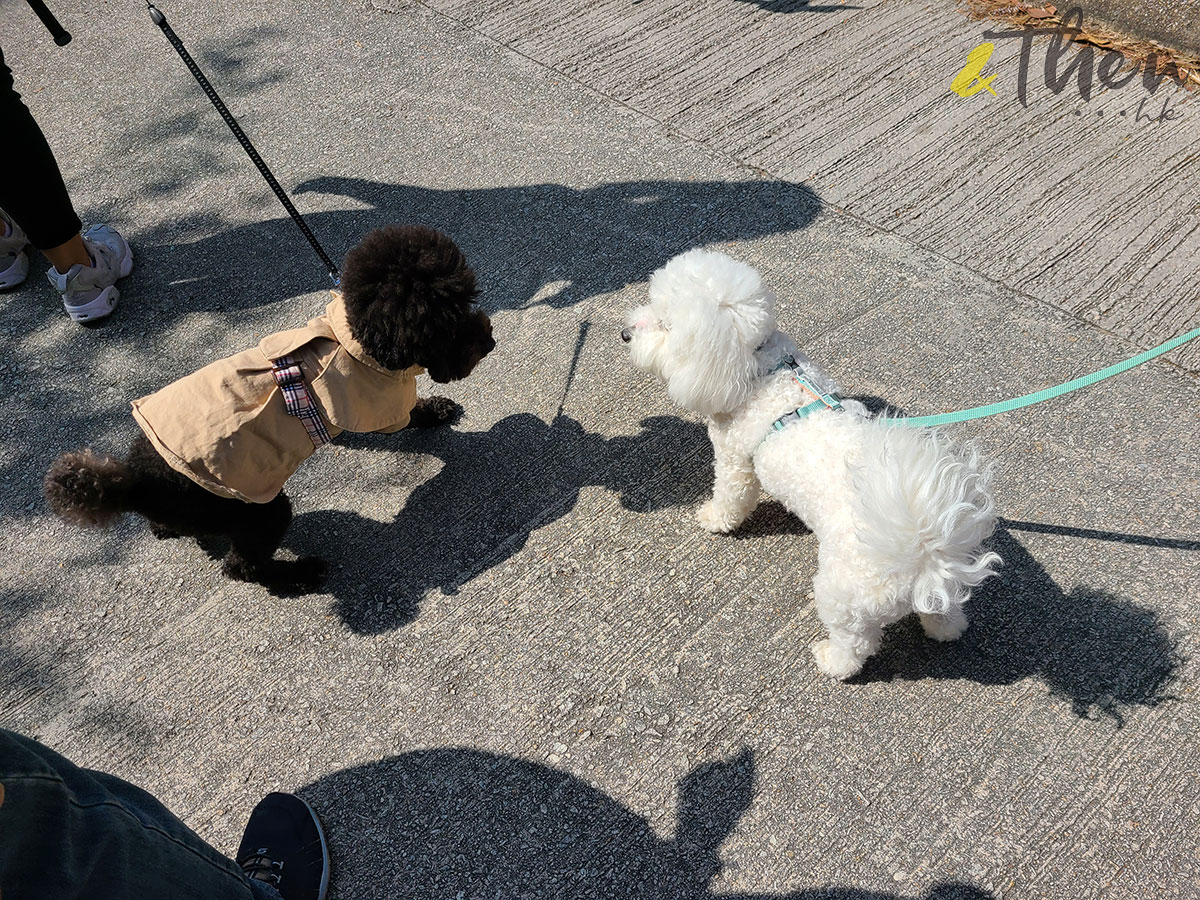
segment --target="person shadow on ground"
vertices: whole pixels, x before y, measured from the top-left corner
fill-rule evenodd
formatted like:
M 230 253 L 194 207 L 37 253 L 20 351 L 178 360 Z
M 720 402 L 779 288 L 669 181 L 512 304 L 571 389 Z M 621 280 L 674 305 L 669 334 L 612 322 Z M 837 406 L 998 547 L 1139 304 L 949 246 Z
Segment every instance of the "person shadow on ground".
M 439 900 L 446 898 L 610 898 L 663 900 L 906 900 L 895 893 L 830 884 L 779 894 L 714 893 L 710 882 L 723 870 L 719 849 L 754 800 L 754 756 L 748 749 L 731 758 L 697 766 L 678 784 L 678 826 L 671 838 L 660 838 L 647 820 L 570 774 L 516 758 L 468 749 L 449 748 L 411 752 L 328 775 L 297 792 L 324 818 L 335 866 L 334 886 L 365 900 Z M 966 883 L 945 882 L 920 895 L 920 900 L 994 900 L 993 893 Z
M 374 228 L 409 221 L 434 227 L 454 237 L 480 278 L 481 304 L 490 312 L 541 305 L 561 310 L 643 280 L 677 254 L 694 247 L 800 231 L 812 223 L 821 208 L 814 190 L 804 185 L 772 180 L 719 181 L 633 180 L 579 187 L 550 183 L 505 187 L 442 189 L 337 176 L 321 176 L 299 184 L 295 195 L 322 194 L 350 201 L 354 207 L 306 212 L 305 220 L 335 261 Z M 125 314 L 160 319 L 203 310 L 224 311 L 286 300 L 329 285 L 323 271 L 290 218 L 282 217 L 226 228 L 208 213 L 200 213 L 148 228 L 133 235 L 148 261 L 137 283 L 143 294 L 165 298 L 148 312 L 136 307 Z

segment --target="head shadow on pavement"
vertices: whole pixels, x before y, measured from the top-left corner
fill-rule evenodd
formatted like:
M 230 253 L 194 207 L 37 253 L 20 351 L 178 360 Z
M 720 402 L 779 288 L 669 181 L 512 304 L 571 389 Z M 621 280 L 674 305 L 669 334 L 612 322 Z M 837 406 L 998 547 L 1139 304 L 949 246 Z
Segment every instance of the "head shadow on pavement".
M 698 765 L 680 781 L 677 793 L 677 826 L 671 838 L 660 838 L 649 822 L 600 790 L 563 771 L 510 757 L 460 747 L 406 753 L 327 775 L 297 792 L 324 818 L 335 866 L 334 884 L 366 900 L 440 900 L 445 897 L 616 898 L 670 900 L 994 900 L 991 892 L 964 882 L 943 882 L 916 896 L 828 883 L 779 894 L 725 893 L 710 884 L 723 868 L 719 849 L 755 798 L 755 762 L 749 749 L 730 758 Z

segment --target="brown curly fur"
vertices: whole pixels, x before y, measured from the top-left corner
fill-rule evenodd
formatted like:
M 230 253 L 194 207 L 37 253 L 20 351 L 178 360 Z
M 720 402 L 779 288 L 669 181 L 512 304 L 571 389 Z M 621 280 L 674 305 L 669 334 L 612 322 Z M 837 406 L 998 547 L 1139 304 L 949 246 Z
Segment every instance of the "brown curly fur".
M 282 491 L 267 504 L 251 504 L 211 493 L 167 465 L 143 434 L 137 435 L 125 460 L 98 456 L 89 450 L 63 454 L 50 467 L 44 481 L 45 495 L 52 510 L 66 521 L 87 527 L 104 526 L 126 511 L 146 517 L 157 538 L 220 536 L 231 542 L 222 568 L 227 577 L 261 583 L 277 593 L 298 593 L 315 589 L 322 583 L 328 566 L 316 556 L 287 561 L 273 558 L 293 517 L 289 499 Z M 437 382 L 464 378 L 494 346 L 488 316 L 474 305 L 477 292 L 474 275 L 458 247 L 445 234 L 420 226 L 391 226 L 373 231 L 347 255 L 342 285 L 352 334 L 379 363 L 395 371 L 421 364 Z M 462 409 L 445 397 L 420 398 L 410 415 L 410 427 L 433 427 L 453 421 Z
M 125 504 L 131 474 L 125 464 L 109 456 L 101 457 L 86 449 L 78 452 L 61 454 L 52 464 L 44 479 L 44 492 L 51 509 L 66 522 L 86 527 L 106 526 L 119 514 Z
M 399 371 L 417 364 L 426 369 L 433 380 L 443 383 L 464 378 L 494 346 L 489 317 L 472 305 L 478 292 L 474 274 L 458 246 L 446 235 L 424 226 L 387 226 L 371 232 L 347 254 L 341 286 L 353 336 L 386 368 Z

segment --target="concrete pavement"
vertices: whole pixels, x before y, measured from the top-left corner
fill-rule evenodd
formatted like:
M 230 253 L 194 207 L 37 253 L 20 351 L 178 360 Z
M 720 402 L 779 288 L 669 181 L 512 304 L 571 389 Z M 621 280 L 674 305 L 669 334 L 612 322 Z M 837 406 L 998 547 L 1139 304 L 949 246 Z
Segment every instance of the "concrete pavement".
M 333 842 L 338 898 L 570 897 L 1059 898 L 1194 897 L 1200 874 L 1196 695 L 1200 568 L 1195 350 L 1047 406 L 963 428 L 998 460 L 1003 570 L 971 603 L 972 628 L 957 645 L 935 645 L 901 622 L 861 678 L 841 686 L 819 676 L 806 648 L 821 633 L 807 596 L 817 548 L 802 526 L 768 502 L 736 537 L 701 534 L 691 514 L 709 487 L 711 456 L 701 425 L 678 415 L 657 385 L 629 370 L 616 330 L 656 266 L 697 243 L 721 247 L 762 268 L 781 296 L 785 326 L 855 394 L 882 397 L 915 413 L 954 409 L 1047 386 L 1133 354 L 1139 345 L 1195 320 L 1194 115 L 1120 138 L 1080 130 L 1067 99 L 991 112 L 945 90 L 983 26 L 960 19 L 953 47 L 925 33 L 892 0 L 853 12 L 859 31 L 906 43 L 893 64 L 817 38 L 850 14 L 796 4 L 534 6 L 311 3 L 255 8 L 223 1 L 164 9 L 331 252 L 340 256 L 365 230 L 388 221 L 420 220 L 452 232 L 475 263 L 500 346 L 469 381 L 448 390 L 467 416 L 449 432 L 351 438 L 309 461 L 290 485 L 298 513 L 287 547 L 335 562 L 327 593 L 284 600 L 224 579 L 201 548 L 153 539 L 139 522 L 92 534 L 58 524 L 40 502 L 40 475 L 56 452 L 85 444 L 117 449 L 133 434 L 128 400 L 321 308 L 323 271 L 138 4 L 107 5 L 99 18 L 61 16 L 77 40 L 60 52 L 20 6 L 2 10 L 5 56 L 59 155 L 82 215 L 123 228 L 139 256 L 110 325 L 86 331 L 68 322 L 40 277 L 0 299 L 0 479 L 2 491 L 1 723 L 148 788 L 218 848 L 232 851 L 251 805 L 269 789 L 297 790 L 323 812 Z M 1021 274 L 1055 245 L 1073 265 Z M 954 138 L 986 143 L 956 157 Z M 805 66 L 761 63 L 792 52 Z M 527 30 L 500 34 L 495 16 Z M 947 11 L 924 20 L 951 29 Z
M 1174 3 L 1131 3 L 1126 0 L 1093 0 L 1088 11 L 1100 21 L 1108 23 L 1122 31 L 1194 53 L 1200 52 L 1200 3 L 1196 0 Z
M 1200 251 L 1200 118 L 1195 95 L 1166 84 L 1148 92 L 1140 80 L 1101 78 L 1103 54 L 1071 47 L 1057 51 L 1046 35 L 1032 41 L 1024 64 L 1022 38 L 994 36 L 1007 26 L 967 19 L 954 5 L 888 0 L 819 4 L 782 0 L 638 3 L 631 13 L 625 0 L 524 0 L 427 0 L 428 7 L 670 129 L 762 172 L 810 186 L 827 203 L 926 250 L 1142 345 L 1151 346 L 1199 324 L 1197 269 L 1191 262 Z M 947 90 L 974 47 L 986 42 L 995 46 L 982 72 L 991 89 L 960 98 Z M 1173 357 L 1193 371 L 1200 370 L 1200 348 L 1189 347 Z

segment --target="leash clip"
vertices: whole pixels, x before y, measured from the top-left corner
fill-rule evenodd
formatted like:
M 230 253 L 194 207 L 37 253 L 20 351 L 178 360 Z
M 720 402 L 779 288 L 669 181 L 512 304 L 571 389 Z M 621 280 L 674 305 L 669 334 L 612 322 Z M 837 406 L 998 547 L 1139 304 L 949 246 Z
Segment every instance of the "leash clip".
M 806 377 L 791 354 L 786 354 L 781 361 L 790 371 L 793 377 L 803 388 L 816 397 L 825 407 L 835 410 L 842 408 L 840 401 L 835 395 L 818 390 Z

